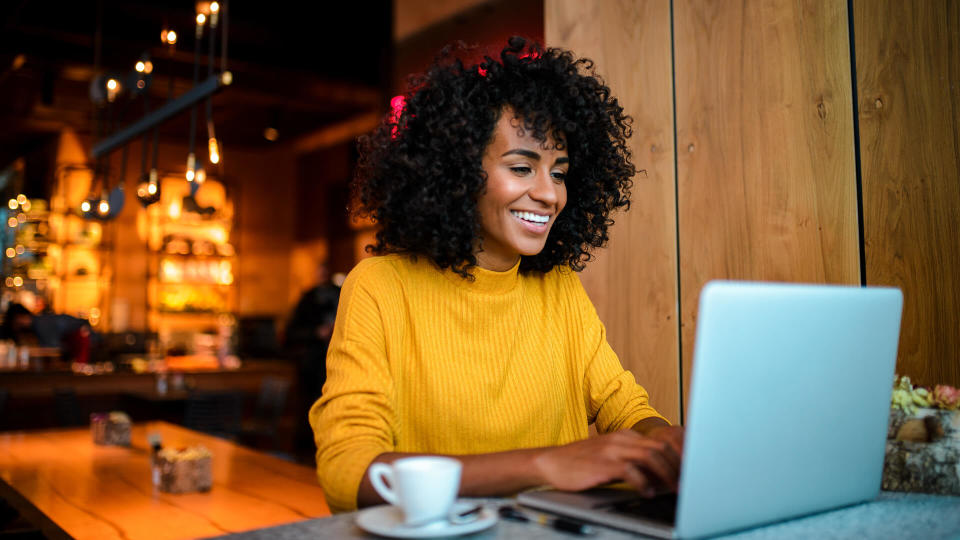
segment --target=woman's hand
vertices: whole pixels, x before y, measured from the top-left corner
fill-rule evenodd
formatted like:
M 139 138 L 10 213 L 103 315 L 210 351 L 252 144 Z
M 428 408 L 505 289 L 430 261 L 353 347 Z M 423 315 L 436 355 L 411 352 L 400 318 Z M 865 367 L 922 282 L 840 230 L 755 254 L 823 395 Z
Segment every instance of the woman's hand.
M 676 491 L 679 477 L 683 435 L 683 428 L 664 425 L 656 427 L 643 434 L 629 429 L 599 436 L 557 447 L 544 449 L 535 460 L 535 466 L 546 483 L 558 489 L 574 491 L 591 488 L 602 484 L 621 481 L 629 483 L 642 494 L 653 497 L 659 490 Z
M 669 445 L 676 455 L 682 457 L 684 441 L 684 427 L 665 425 L 652 428 L 645 433 L 649 437 L 663 441 Z

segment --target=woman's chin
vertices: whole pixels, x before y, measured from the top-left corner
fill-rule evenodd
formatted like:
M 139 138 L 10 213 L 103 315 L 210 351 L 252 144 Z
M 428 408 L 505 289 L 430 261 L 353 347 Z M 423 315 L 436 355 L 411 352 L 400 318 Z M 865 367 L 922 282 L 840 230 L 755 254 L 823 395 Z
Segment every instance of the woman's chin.
M 523 246 L 518 251 L 520 255 L 526 257 L 530 257 L 538 255 L 542 252 L 545 246 L 545 242 L 541 244 L 532 246 Z

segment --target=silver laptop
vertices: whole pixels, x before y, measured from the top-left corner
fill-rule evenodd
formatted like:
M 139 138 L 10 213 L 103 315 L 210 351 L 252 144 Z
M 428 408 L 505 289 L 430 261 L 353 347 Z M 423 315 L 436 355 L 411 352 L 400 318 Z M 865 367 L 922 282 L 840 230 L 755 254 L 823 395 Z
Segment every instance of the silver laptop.
M 600 489 L 574 493 L 551 490 L 522 493 L 518 499 L 522 505 L 630 531 L 660 537 L 698 537 L 724 533 L 870 500 L 879 494 L 903 299 L 899 289 L 717 281 L 707 284 L 701 293 L 684 453 L 678 495 L 644 499 L 624 489 Z

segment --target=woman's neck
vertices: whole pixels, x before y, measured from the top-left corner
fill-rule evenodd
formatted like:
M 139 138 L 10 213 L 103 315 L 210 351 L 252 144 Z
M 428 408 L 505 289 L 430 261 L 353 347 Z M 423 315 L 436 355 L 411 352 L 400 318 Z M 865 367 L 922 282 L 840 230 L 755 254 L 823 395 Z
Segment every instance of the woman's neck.
M 497 257 L 482 251 L 481 251 L 476 254 L 477 266 L 486 270 L 498 272 L 503 272 L 509 270 L 515 266 L 520 258 L 520 254 L 512 258 Z

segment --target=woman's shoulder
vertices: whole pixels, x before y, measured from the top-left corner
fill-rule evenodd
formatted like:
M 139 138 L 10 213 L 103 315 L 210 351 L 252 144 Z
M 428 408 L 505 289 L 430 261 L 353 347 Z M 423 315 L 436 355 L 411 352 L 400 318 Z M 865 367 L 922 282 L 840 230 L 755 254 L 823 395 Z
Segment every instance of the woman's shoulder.
M 547 272 L 534 272 L 529 274 L 529 277 L 539 281 L 548 287 L 570 290 L 581 290 L 582 286 L 577 272 L 565 265 L 557 265 Z
M 416 274 L 423 273 L 427 264 L 422 257 L 414 257 L 410 255 L 393 253 L 365 258 L 357 263 L 349 273 L 343 287 L 350 285 L 355 286 L 359 284 L 370 285 L 378 288 L 392 284 L 399 285 L 409 282 Z
M 559 265 L 544 273 L 533 273 L 527 277 L 540 283 L 537 287 L 546 296 L 553 299 L 566 309 L 572 308 L 576 310 L 586 309 L 588 305 L 592 309 L 592 304 L 583 286 L 578 272 L 565 265 Z
M 372 281 L 388 278 L 396 272 L 399 261 L 397 255 L 393 254 L 374 256 L 365 258 L 359 261 L 348 274 L 344 285 L 351 283 Z

